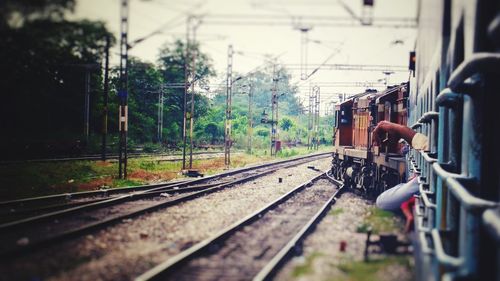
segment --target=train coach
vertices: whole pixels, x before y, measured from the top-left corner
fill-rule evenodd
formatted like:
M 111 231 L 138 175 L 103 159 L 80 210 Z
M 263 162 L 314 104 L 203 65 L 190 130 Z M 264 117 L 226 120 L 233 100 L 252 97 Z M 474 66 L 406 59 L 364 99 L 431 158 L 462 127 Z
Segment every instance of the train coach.
M 334 141 L 332 168 L 330 172 L 334 178 L 343 181 L 346 186 L 352 188 L 370 196 L 374 196 L 388 188 L 406 179 L 406 161 L 403 154 L 406 145 L 402 143 L 395 145 L 389 145 L 389 142 L 383 142 L 378 145 L 373 145 L 371 134 L 377 123 L 384 120 L 406 125 L 407 115 L 408 82 L 400 85 L 391 86 L 381 92 L 369 89 L 362 93 L 353 96 L 337 106 L 335 112 Z
M 440 1 L 422 0 L 420 5 L 418 38 L 416 43 L 414 68 L 410 79 L 409 112 L 408 124 L 416 131 L 428 136 L 429 151 L 412 151 L 408 154 L 409 172 L 418 174 L 420 191 L 415 208 L 415 241 L 417 273 L 417 280 L 500 280 L 500 186 L 499 167 L 500 151 L 498 136 L 498 103 L 494 101 L 499 92 L 498 87 L 500 72 L 500 0 L 473 0 L 469 1 L 449 0 Z

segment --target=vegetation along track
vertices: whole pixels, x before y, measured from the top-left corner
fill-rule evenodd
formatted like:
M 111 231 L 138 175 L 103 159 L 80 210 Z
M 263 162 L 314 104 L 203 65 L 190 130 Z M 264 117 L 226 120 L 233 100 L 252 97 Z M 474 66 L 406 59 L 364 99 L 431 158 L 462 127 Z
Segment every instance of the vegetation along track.
M 17 220 L 0 225 L 0 238 L 2 242 L 0 246 L 0 259 L 8 257 L 14 254 L 20 254 L 41 246 L 56 242 L 60 242 L 62 239 L 80 236 L 89 231 L 95 230 L 131 217 L 177 204 L 229 187 L 239 184 L 273 172 L 279 169 L 295 166 L 326 157 L 329 154 L 317 154 L 282 161 L 235 170 L 222 174 L 179 184 L 181 187 L 171 184 L 165 188 L 157 187 L 136 192 L 71 208 Z
M 268 205 L 222 231 L 213 237 L 199 243 L 139 276 L 136 281 L 155 280 L 264 280 L 269 279 L 293 252 L 295 248 L 328 210 L 342 189 L 340 185 L 333 185 L 324 173 L 311 180 L 300 185 Z

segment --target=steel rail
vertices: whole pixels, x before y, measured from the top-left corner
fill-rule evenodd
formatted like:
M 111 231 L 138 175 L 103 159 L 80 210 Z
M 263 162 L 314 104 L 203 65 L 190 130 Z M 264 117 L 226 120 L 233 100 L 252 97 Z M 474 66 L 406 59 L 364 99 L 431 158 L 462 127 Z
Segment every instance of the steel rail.
M 159 187 L 169 187 L 174 188 L 207 181 L 222 177 L 229 176 L 240 173 L 281 163 L 286 163 L 292 161 L 330 154 L 329 152 L 325 153 L 319 153 L 303 156 L 294 157 L 286 160 L 269 162 L 264 164 L 251 165 L 247 167 L 235 169 L 225 172 L 198 179 L 192 180 L 179 181 L 147 185 L 118 188 L 80 192 L 58 194 L 12 200 L 0 202 L 0 208 L 14 209 L 21 207 L 25 207 L 30 204 L 37 204 L 56 201 L 66 201 L 75 198 L 82 198 L 96 196 L 100 196 L 104 197 L 111 194 L 122 193 L 127 193 L 136 191 L 149 190 Z
M 323 173 L 299 185 L 290 191 L 269 204 L 228 227 L 213 236 L 198 243 L 186 250 L 158 265 L 146 272 L 136 278 L 135 281 L 158 280 L 163 280 L 178 267 L 195 258 L 201 255 L 213 245 L 220 243 L 226 240 L 235 233 L 239 231 L 248 225 L 260 219 L 267 212 L 275 208 L 303 190 L 317 180 L 324 177 L 326 173 Z M 338 191 L 328 199 L 326 204 L 321 208 L 320 213 L 325 211 L 325 206 L 328 206 L 334 199 Z M 318 213 L 313 217 L 319 217 Z
M 131 200 L 144 198 L 152 195 L 152 192 L 159 191 L 165 192 L 166 190 L 164 186 L 159 186 L 144 191 L 134 192 L 116 197 L 111 198 L 101 201 L 66 209 L 40 215 L 12 222 L 0 224 L 0 230 L 5 231 L 13 227 L 18 227 L 31 224 L 37 222 L 41 222 L 56 219 L 73 214 L 87 210 L 91 210 L 121 203 Z M 316 154 L 316 155 L 276 162 L 268 163 L 252 167 L 240 169 L 217 175 L 188 182 L 187 184 L 193 184 L 215 179 L 219 179 L 226 176 L 230 176 L 244 172 L 257 169 L 266 168 L 271 166 L 285 164 L 291 162 L 305 160 L 311 158 L 324 156 L 321 154 Z M 178 185 L 168 185 L 168 190 L 173 189 L 180 186 Z M 180 185 L 184 186 L 186 185 L 182 184 Z
M 6 218 L 9 216 L 22 216 L 29 217 L 31 214 L 33 218 L 34 217 L 39 215 L 44 212 L 48 213 L 52 211 L 52 212 L 63 211 L 70 208 L 83 206 L 92 204 L 96 204 L 118 197 L 114 197 L 110 198 L 99 198 L 86 201 L 72 202 L 65 204 L 59 204 L 32 209 L 27 209 L 19 211 L 12 213 L 6 213 L 0 214 L 0 221 L 5 224 L 10 221 L 14 221 L 16 220 L 1 219 L 2 217 Z M 125 197 L 126 198 L 132 197 L 135 199 L 140 199 L 162 194 L 163 193 L 169 194 L 176 193 L 182 193 L 191 192 L 208 188 L 222 183 L 209 183 L 176 188 L 169 186 L 165 189 L 164 187 L 147 190 L 141 193 L 131 194 Z M 120 200 L 116 202 L 121 202 Z
M 340 182 L 332 178 L 326 172 L 326 175 L 329 179 L 334 181 L 339 187 L 338 189 L 321 208 L 286 245 L 282 248 L 278 254 L 274 256 L 272 260 L 253 278 L 254 281 L 271 280 L 282 266 L 284 265 L 289 258 L 293 256 L 294 252 L 300 247 L 302 242 L 307 236 L 316 226 L 327 213 L 331 207 L 336 201 L 341 194 L 344 188 L 343 184 L 338 185 Z
M 266 167 L 274 165 L 288 164 L 288 165 L 274 168 L 252 175 L 232 181 L 218 184 L 192 193 L 169 200 L 156 203 L 140 209 L 121 214 L 81 226 L 77 228 L 67 230 L 53 235 L 40 240 L 31 242 L 27 245 L 21 246 L 15 245 L 0 252 L 0 260 L 4 258 L 9 258 L 15 255 L 19 255 L 44 246 L 56 241 L 59 242 L 66 239 L 79 236 L 94 230 L 99 229 L 126 219 L 150 212 L 179 204 L 229 187 L 249 181 L 254 179 L 274 172 L 279 169 L 296 166 L 314 160 L 309 160 L 311 157 L 300 158 L 293 160 L 282 161 L 275 163 L 262 165 Z M 27 219 L 20 222 L 4 224 L 2 231 L 8 231 L 9 229 L 21 227 L 28 227 L 33 224 L 33 220 Z M 135 198 L 150 196 L 150 194 L 144 193 L 142 194 L 136 194 Z M 55 219 L 42 214 L 42 222 L 45 219 Z M 175 190 L 168 190 L 173 193 L 179 192 L 179 188 Z M 322 158 L 323 154 L 317 154 L 314 156 Z M 297 163 L 289 163 L 287 162 L 297 161 Z M 156 191 L 153 193 L 157 194 L 160 192 Z
M 82 161 L 86 161 L 87 160 L 91 161 L 98 160 L 102 160 L 102 156 L 99 154 L 93 155 L 85 155 L 78 157 L 71 157 L 49 158 L 40 158 L 17 160 L 1 160 L 0 165 L 16 164 L 25 163 L 34 163 L 57 162 Z M 132 153 L 134 154 L 129 154 L 129 158 L 141 158 L 152 157 L 183 156 L 180 154 L 156 153 Z M 221 154 L 224 152 L 214 151 L 208 152 L 194 152 L 193 155 L 206 155 Z M 118 155 L 110 155 L 105 158 L 108 160 L 114 160 L 118 159 Z M 178 161 L 183 159 L 181 158 L 175 158 L 171 159 L 166 159 L 161 161 Z M 236 151 L 237 154 L 241 151 Z

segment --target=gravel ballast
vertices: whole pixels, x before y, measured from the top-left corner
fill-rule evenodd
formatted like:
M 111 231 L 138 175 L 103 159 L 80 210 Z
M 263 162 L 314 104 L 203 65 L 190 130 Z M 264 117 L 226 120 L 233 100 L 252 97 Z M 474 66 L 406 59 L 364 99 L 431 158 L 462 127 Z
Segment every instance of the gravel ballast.
M 292 258 L 278 273 L 274 279 L 279 281 L 298 280 L 316 281 L 325 280 L 392 280 L 397 281 L 412 280 L 412 273 L 410 268 L 402 263 L 412 259 L 407 256 L 397 257 L 378 255 L 373 256 L 374 265 L 383 261 L 384 265 L 374 269 L 368 268 L 372 266 L 363 262 L 367 235 L 359 232 L 358 226 L 365 224 L 365 218 L 373 207 L 372 203 L 350 192 L 345 192 L 337 201 L 329 212 L 316 227 L 315 231 L 304 240 L 302 255 Z M 355 275 L 349 270 L 358 271 L 375 271 L 374 275 L 361 276 Z M 394 222 L 401 226 L 395 233 L 402 237 L 402 223 L 400 219 L 395 217 Z M 341 252 L 341 244 L 345 244 L 345 248 Z
M 169 274 L 168 280 L 201 280 L 205 281 L 212 280 L 251 280 L 300 230 L 321 208 L 335 193 L 337 189 L 327 179 L 320 179 L 310 186 L 303 189 L 263 214 L 256 220 L 233 233 L 224 241 L 213 244 L 194 259 L 178 266 L 173 274 Z
M 38 278 L 49 280 L 130 280 L 172 256 L 228 226 L 265 205 L 305 181 L 319 174 L 319 171 L 306 168 L 312 166 L 325 172 L 330 165 L 330 159 L 326 158 L 307 163 L 293 168 L 283 169 L 252 181 L 156 212 L 130 219 L 108 228 L 68 242 L 39 251 L 25 257 L 13 260 L 2 265 L 0 278 L 27 280 Z M 282 178 L 282 183 L 278 183 L 278 178 Z

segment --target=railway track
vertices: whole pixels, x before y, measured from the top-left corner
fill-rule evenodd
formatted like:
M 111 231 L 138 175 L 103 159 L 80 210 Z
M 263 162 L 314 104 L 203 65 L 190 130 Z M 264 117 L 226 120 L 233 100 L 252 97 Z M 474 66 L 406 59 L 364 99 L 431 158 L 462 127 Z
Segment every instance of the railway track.
M 298 157 L 281 161 L 274 162 L 246 167 L 232 170 L 218 174 L 202 178 L 191 180 L 183 180 L 157 184 L 117 188 L 80 192 L 51 195 L 5 201 L 0 202 L 0 223 L 4 223 L 26 217 L 40 215 L 50 212 L 67 209 L 99 201 L 103 201 L 110 198 L 120 196 L 125 194 L 130 195 L 134 195 L 140 192 L 151 192 L 161 190 L 177 189 L 207 182 L 219 180 L 225 177 L 235 175 L 249 171 L 274 165 L 287 163 L 298 160 L 324 156 L 328 156 L 328 153 L 321 153 L 311 155 Z
M 342 190 L 344 186 L 333 187 L 328 177 L 324 173 L 300 185 L 268 205 L 220 232 L 216 235 L 199 243 L 139 276 L 135 281 L 156 280 L 269 280 L 294 252 L 306 236 L 327 212 Z
M 58 162 L 81 161 L 97 161 L 102 159 L 102 156 L 98 154 L 94 154 L 92 155 L 88 155 L 77 157 L 68 157 L 48 158 L 16 160 L 1 160 L 0 165 L 14 164 L 23 163 L 41 163 Z M 162 161 L 182 161 L 182 154 L 158 153 L 129 153 L 127 157 L 130 158 L 135 158 L 158 157 L 176 157 L 169 159 L 163 159 Z M 204 159 L 209 159 L 218 157 L 223 154 L 223 151 L 215 151 L 211 152 L 195 152 L 192 154 L 197 156 L 204 155 L 213 155 Z M 107 160 L 118 160 L 118 155 L 111 154 L 106 157 Z
M 42 214 L 0 224 L 0 238 L 2 242 L 0 246 L 0 259 L 16 254 L 21 254 L 34 249 L 40 247 L 69 238 L 79 236 L 91 231 L 102 228 L 129 218 L 171 206 L 260 177 L 280 169 L 295 166 L 327 157 L 329 153 L 324 153 L 277 162 L 240 169 L 201 179 L 151 188 L 133 192 L 96 201 L 92 200 L 87 204 Z

